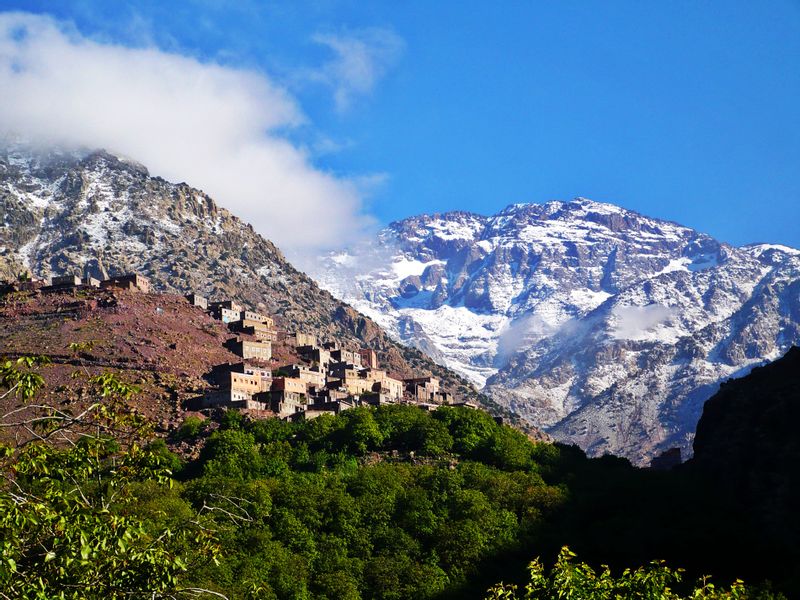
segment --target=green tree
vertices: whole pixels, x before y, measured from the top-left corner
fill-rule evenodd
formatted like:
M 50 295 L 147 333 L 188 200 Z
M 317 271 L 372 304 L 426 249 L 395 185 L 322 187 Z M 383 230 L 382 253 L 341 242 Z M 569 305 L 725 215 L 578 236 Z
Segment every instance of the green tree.
M 164 455 L 136 442 L 121 444 L 107 436 L 114 433 L 120 441 L 133 438 L 147 430 L 146 424 L 134 413 L 117 409 L 136 390 L 109 373 L 89 378 L 95 401 L 78 413 L 29 402 L 43 382 L 31 369 L 42 362 L 32 359 L 3 364 L 0 385 L 23 399 L 22 404 L 2 417 L 0 426 L 26 431 L 30 434 L 14 448 L 0 445 L 0 472 L 4 477 L 0 490 L 0 594 L 7 598 L 38 599 L 130 598 L 135 597 L 166 598 L 203 591 L 184 587 L 177 581 L 190 567 L 190 561 L 182 551 L 191 543 L 193 557 L 215 559 L 217 547 L 210 532 L 200 524 L 197 516 L 157 528 L 127 510 L 137 504 L 144 483 L 167 490 L 171 480 Z M 62 445 L 48 443 L 49 438 L 58 439 Z
M 607 566 L 596 571 L 586 564 L 575 561 L 576 556 L 566 547 L 561 550 L 552 571 L 548 575 L 538 558 L 529 565 L 529 583 L 520 591 L 517 586 L 499 584 L 489 590 L 486 600 L 618 600 L 622 599 L 657 600 L 777 600 L 783 596 L 747 589 L 739 579 L 728 588 L 716 587 L 706 578 L 701 579 L 686 595 L 674 590 L 681 583 L 683 570 L 672 570 L 660 561 L 652 562 L 648 566 L 625 570 L 617 577 L 613 576 Z

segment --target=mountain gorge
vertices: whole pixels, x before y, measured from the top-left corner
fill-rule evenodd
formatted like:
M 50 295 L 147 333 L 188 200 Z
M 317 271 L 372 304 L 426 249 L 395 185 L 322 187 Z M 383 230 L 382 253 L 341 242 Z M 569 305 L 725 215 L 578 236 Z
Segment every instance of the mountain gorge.
M 492 217 L 460 212 L 415 217 L 391 224 L 370 242 L 326 256 L 314 274 L 324 287 L 381 323 L 396 339 L 425 350 L 435 359 L 469 377 L 497 402 L 563 441 L 577 443 L 590 454 L 618 453 L 642 465 L 665 448 L 678 447 L 690 455 L 693 433 L 704 403 L 725 379 L 744 374 L 754 366 L 776 359 L 800 339 L 800 250 L 765 243 L 735 248 L 682 225 L 647 217 L 616 206 L 579 198 L 570 202 L 512 205 Z
M 35 151 L 23 145 L 8 145 L 0 151 L 0 211 L 4 217 L 0 227 L 0 278 L 12 278 L 25 269 L 40 277 L 82 272 L 99 278 L 135 270 L 150 277 L 157 291 L 174 293 L 196 292 L 213 299 L 235 298 L 253 308 L 276 316 L 278 325 L 289 330 L 300 329 L 324 338 L 334 337 L 353 345 L 368 344 L 378 352 L 383 366 L 395 373 L 431 372 L 441 378 L 445 386 L 459 397 L 476 395 L 469 383 L 416 351 L 398 344 L 387 336 L 378 325 L 318 287 L 308 276 L 296 270 L 276 247 L 235 216 L 217 205 L 208 195 L 184 183 L 174 184 L 150 175 L 144 166 L 106 152 Z

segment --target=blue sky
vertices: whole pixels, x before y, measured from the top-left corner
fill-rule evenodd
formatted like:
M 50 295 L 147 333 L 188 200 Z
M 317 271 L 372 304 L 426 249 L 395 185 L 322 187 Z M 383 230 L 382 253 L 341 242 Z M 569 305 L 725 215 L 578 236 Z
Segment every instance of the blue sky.
M 101 42 L 158 49 L 228 66 L 258 71 L 289 91 L 303 115 L 303 125 L 287 128 L 286 138 L 308 149 L 313 168 L 360 182 L 369 213 L 382 223 L 423 212 L 458 210 L 492 213 L 511 203 L 567 199 L 578 195 L 619 204 L 650 215 L 675 220 L 737 245 L 760 240 L 800 246 L 800 3 L 789 1 L 741 2 L 354 2 L 240 2 L 232 9 L 224 2 L 59 2 L 3 0 L 3 8 L 51 15 L 74 23 L 82 35 Z M 366 72 L 337 72 L 331 61 L 341 41 L 356 39 L 372 53 Z

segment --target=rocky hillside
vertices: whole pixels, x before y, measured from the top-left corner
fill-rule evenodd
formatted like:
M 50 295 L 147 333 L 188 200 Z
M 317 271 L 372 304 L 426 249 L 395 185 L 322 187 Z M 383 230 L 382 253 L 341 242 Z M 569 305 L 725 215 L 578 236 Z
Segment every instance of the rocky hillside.
M 205 311 L 191 306 L 183 297 L 164 294 L 159 295 L 99 290 L 42 295 L 16 292 L 0 296 L 0 347 L 4 356 L 12 358 L 20 356 L 46 356 L 51 362 L 41 369 L 46 385 L 37 397 L 37 402 L 53 406 L 82 405 L 89 390 L 88 380 L 90 376 L 111 372 L 124 382 L 137 385 L 142 389 L 132 400 L 134 408 L 155 422 L 163 433 L 175 428 L 183 421 L 188 401 L 199 396 L 210 387 L 205 378 L 215 365 L 242 360 L 225 348 L 224 343 L 231 335 L 226 326 L 210 317 Z M 5 412 L 19 403 L 14 395 L 0 398 L 0 408 Z
M 608 204 L 578 198 L 572 202 L 514 205 L 491 217 L 459 212 L 410 218 L 390 225 L 368 244 L 328 255 L 314 274 L 325 287 L 383 325 L 397 339 L 425 350 L 439 361 L 467 376 L 499 403 L 562 440 L 576 443 L 595 456 L 611 451 L 643 464 L 660 451 L 677 445 L 690 456 L 692 436 L 703 405 L 725 378 L 746 373 L 751 367 L 776 358 L 800 339 L 800 251 L 768 243 L 736 248 L 681 225 L 651 218 Z
M 24 268 L 41 277 L 75 272 L 101 276 L 137 270 L 151 278 L 157 291 L 180 293 L 194 291 L 214 299 L 233 297 L 256 309 L 276 315 L 278 325 L 291 330 L 297 328 L 326 337 L 335 337 L 353 345 L 367 344 L 377 350 L 382 363 L 392 372 L 403 374 L 431 372 L 442 378 L 444 386 L 459 397 L 476 395 L 469 383 L 424 356 L 393 341 L 371 320 L 318 287 L 310 278 L 293 268 L 274 245 L 200 191 L 184 183 L 174 184 L 150 175 L 144 166 L 106 153 L 33 152 L 23 147 L 8 147 L 0 151 L 0 211 L 4 217 L 0 227 L 0 277 L 12 277 Z
M 714 396 L 706 402 L 694 442 L 695 455 L 692 464 L 704 467 L 729 480 L 735 480 L 736 485 L 755 488 L 773 489 L 772 494 L 788 492 L 786 482 L 780 486 L 773 479 L 777 474 L 793 475 L 794 494 L 785 494 L 783 501 L 788 507 L 788 500 L 795 501 L 800 490 L 800 437 L 797 433 L 797 424 L 800 419 L 800 348 L 794 346 L 782 358 L 765 366 L 756 368 L 745 377 L 724 382 Z
M 797 432 L 797 424 L 800 417 L 800 348 L 794 347 L 783 357 L 773 363 L 755 369 L 745 377 L 724 383 L 718 392 L 705 405 L 694 442 L 695 455 L 689 466 L 706 480 L 722 485 L 726 496 L 737 499 L 743 508 L 744 520 L 752 521 L 754 530 L 770 540 L 763 554 L 777 573 L 778 565 L 783 566 L 794 589 L 800 589 L 800 578 L 796 566 L 800 548 L 800 515 L 797 510 L 797 499 L 800 494 L 800 437 Z

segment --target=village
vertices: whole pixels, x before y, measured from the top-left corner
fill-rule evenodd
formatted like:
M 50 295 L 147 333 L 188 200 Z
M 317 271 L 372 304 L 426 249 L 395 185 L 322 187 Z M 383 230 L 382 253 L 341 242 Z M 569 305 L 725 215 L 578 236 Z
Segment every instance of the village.
M 272 317 L 249 309 L 233 299 L 212 302 L 199 294 L 191 293 L 185 296 L 187 303 L 226 325 L 231 335 L 225 342 L 226 349 L 239 357 L 240 361 L 215 365 L 205 378 L 213 387 L 187 405 L 189 410 L 234 409 L 245 411 L 255 418 L 312 419 L 323 414 L 334 414 L 358 406 L 377 406 L 387 404 L 411 404 L 433 411 L 441 405 L 456 405 L 477 408 L 472 402 L 455 402 L 453 396 L 440 388 L 440 380 L 431 376 L 396 378 L 381 368 L 375 350 L 364 347 L 350 347 L 334 339 L 320 340 L 313 334 L 296 329 L 279 332 Z M 103 289 L 151 294 L 150 280 L 137 272 L 102 280 L 74 275 L 58 276 L 44 282 L 27 275 L 17 281 L 0 284 L 0 294 L 12 291 L 34 291 L 45 294 L 88 289 Z M 273 345 L 277 343 L 292 349 L 296 360 L 282 363 L 273 356 Z

